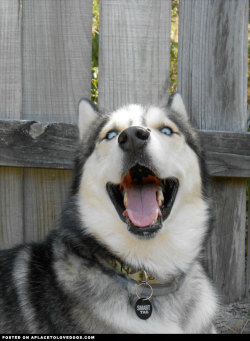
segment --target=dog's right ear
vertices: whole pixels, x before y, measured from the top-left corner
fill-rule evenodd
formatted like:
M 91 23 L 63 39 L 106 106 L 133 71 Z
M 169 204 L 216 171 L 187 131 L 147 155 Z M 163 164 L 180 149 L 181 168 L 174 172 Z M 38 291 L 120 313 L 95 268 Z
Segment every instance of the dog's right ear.
M 172 95 L 168 101 L 168 107 L 172 110 L 178 113 L 186 120 L 188 120 L 188 116 L 183 100 L 181 94 L 177 92 L 173 94 Z
M 91 124 L 98 116 L 98 112 L 96 108 L 94 106 L 88 99 L 81 99 L 79 103 L 79 118 L 78 120 L 79 136 L 81 140 L 82 138 L 88 129 Z

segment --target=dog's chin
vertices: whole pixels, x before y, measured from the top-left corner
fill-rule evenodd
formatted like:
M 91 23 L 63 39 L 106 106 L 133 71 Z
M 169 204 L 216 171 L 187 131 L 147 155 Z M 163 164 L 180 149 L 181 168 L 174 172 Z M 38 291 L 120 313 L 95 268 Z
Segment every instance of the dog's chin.
M 155 237 L 163 227 L 163 222 L 169 217 L 178 191 L 179 183 L 178 179 L 174 177 L 162 179 L 156 176 L 152 170 L 144 166 L 138 164 L 128 170 L 120 184 L 116 184 L 109 182 L 106 185 L 107 192 L 121 220 L 126 224 L 128 231 L 138 238 L 141 239 L 150 239 Z M 142 207 L 146 205 L 146 209 Z M 152 202 L 152 207 L 149 206 Z M 138 214 L 139 208 L 141 210 Z
M 162 227 L 162 221 L 163 220 L 159 219 L 154 223 L 148 226 L 144 227 L 139 227 L 133 224 L 128 218 L 126 222 L 127 224 L 128 231 L 132 233 L 134 235 L 139 239 L 151 239 L 155 237 L 161 229 Z

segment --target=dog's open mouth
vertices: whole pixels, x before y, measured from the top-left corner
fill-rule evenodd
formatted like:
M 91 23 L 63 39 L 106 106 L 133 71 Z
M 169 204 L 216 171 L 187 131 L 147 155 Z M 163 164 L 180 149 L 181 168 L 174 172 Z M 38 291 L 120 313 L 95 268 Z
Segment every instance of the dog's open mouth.
M 120 217 L 128 226 L 129 231 L 138 235 L 149 237 L 162 228 L 162 222 L 168 218 L 174 203 L 178 189 L 179 183 L 176 178 L 159 179 L 150 169 L 140 165 L 136 165 L 127 172 L 123 180 L 118 186 L 111 183 L 107 183 L 107 190 L 111 200 L 117 211 Z

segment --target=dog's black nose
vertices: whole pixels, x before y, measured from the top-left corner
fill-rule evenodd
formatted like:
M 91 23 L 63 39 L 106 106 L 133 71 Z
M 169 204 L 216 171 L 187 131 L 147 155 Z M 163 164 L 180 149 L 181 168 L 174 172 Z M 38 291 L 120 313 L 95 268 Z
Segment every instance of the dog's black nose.
M 139 126 L 133 126 L 126 129 L 121 132 L 118 138 L 118 142 L 120 146 L 124 151 L 131 152 L 135 152 L 139 149 L 143 148 L 147 143 L 150 135 L 150 130 Z

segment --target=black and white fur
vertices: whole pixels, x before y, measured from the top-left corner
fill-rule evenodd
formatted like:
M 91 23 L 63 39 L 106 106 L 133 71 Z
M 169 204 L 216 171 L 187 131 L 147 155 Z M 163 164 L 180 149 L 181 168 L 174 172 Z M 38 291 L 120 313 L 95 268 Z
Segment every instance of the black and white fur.
M 60 228 L 49 235 L 45 241 L 21 246 L 0 252 L 0 333 L 211 333 L 216 332 L 213 325 L 217 304 L 216 294 L 201 264 L 202 253 L 210 222 L 210 210 L 207 192 L 208 182 L 202 152 L 196 132 L 190 125 L 185 108 L 180 95 L 176 94 L 170 101 L 168 107 L 132 105 L 125 106 L 111 113 L 101 114 L 87 101 L 81 101 L 79 107 L 79 122 L 80 140 L 75 163 L 74 177 L 69 198 L 62 215 Z M 143 162 L 154 168 L 160 178 L 176 177 L 179 182 L 179 188 L 170 214 L 158 232 L 149 237 L 138 236 L 130 232 L 126 224 L 119 216 L 111 200 L 106 187 L 108 181 L 118 185 L 122 180 L 126 165 L 124 152 L 119 146 L 118 137 L 126 128 L 134 126 L 150 129 L 150 138 L 145 148 Z M 144 270 L 166 282 L 181 272 L 185 273 L 185 278 L 179 289 L 165 296 L 153 296 L 151 300 L 154 311 L 148 320 L 140 320 L 134 312 L 134 298 L 117 280 L 112 270 L 99 263 L 95 256 L 96 252 L 103 257 L 112 256 L 135 268 Z M 170 127 L 174 133 L 170 136 L 164 135 L 160 129 L 164 126 Z M 106 137 L 108 132 L 113 130 L 117 131 L 117 136 L 109 140 Z

